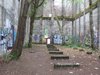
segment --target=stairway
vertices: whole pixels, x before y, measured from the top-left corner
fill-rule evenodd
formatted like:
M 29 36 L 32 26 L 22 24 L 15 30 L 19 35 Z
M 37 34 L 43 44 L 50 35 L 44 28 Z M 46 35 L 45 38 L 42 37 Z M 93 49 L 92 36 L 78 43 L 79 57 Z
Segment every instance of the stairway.
M 63 52 L 58 49 L 58 48 L 53 45 L 47 45 L 48 51 L 50 55 L 51 60 L 55 61 L 56 59 L 57 63 L 53 63 L 54 69 L 65 68 L 69 68 L 69 67 L 73 68 L 80 67 L 80 63 L 75 63 L 69 62 L 71 63 L 66 63 L 66 61 L 64 61 L 62 62 L 62 60 L 69 60 L 70 58 L 70 57 L 66 55 L 65 56 Z M 60 60 L 61 62 L 59 62 L 57 61 Z

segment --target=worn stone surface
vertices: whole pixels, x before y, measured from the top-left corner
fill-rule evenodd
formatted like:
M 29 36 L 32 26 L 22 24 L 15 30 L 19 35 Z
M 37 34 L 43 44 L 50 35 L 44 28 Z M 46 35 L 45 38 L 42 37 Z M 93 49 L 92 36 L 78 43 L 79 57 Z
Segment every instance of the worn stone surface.
M 49 51 L 49 54 L 63 54 L 63 52 L 59 51 Z
M 52 54 L 51 59 L 69 59 L 69 56 L 61 55 L 53 55 Z
M 54 68 L 66 68 L 73 67 L 71 68 L 80 67 L 80 63 L 56 63 L 55 65 L 54 63 Z
M 91 52 L 85 52 L 89 55 L 91 55 L 93 53 Z

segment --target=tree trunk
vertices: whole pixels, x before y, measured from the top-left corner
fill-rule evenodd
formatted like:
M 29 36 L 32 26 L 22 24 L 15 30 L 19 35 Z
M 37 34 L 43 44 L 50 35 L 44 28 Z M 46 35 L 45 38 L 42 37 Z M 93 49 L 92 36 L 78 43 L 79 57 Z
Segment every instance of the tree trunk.
M 79 43 L 81 44 L 80 40 L 81 36 L 80 38 L 81 34 L 81 18 L 79 16 Z M 79 3 L 79 12 L 81 12 L 80 5 Z
M 72 37 L 74 37 L 74 21 L 72 21 Z
M 90 14 L 89 19 L 90 17 L 90 29 L 91 41 L 91 48 L 94 49 L 95 49 L 94 41 L 94 37 L 93 24 L 93 12 L 91 10 Z M 89 0 L 89 4 L 91 7 L 92 3 L 92 0 Z
M 97 31 L 98 29 L 97 36 L 97 47 L 99 50 L 100 38 L 99 40 L 100 36 L 100 0 L 98 0 L 98 23 L 97 21 L 98 26 L 97 29 L 98 27 Z
M 77 43 L 77 19 L 75 19 L 75 23 L 74 28 L 75 32 L 74 30 L 75 34 L 74 38 L 75 36 L 75 38 L 74 42 Z M 74 13 L 77 14 L 77 4 L 76 2 L 75 6 L 74 10 L 75 8 Z
M 34 13 L 33 14 L 30 18 L 30 29 L 29 38 L 28 47 L 31 48 L 32 46 L 32 39 L 33 29 L 34 25 L 33 24 L 35 19 L 36 11 L 38 10 L 34 9 Z
M 84 0 L 84 20 L 83 18 L 84 26 L 84 35 L 83 46 L 85 46 L 85 42 L 86 34 L 86 25 L 85 18 L 86 20 L 85 13 L 86 3 L 85 5 L 86 1 Z
M 33 29 L 33 25 L 34 21 L 31 16 L 30 23 L 30 29 L 29 38 L 28 47 L 31 48 L 32 46 L 32 39 Z
M 35 20 L 35 16 L 37 12 L 37 10 L 44 2 L 44 0 L 41 1 L 43 2 L 40 3 L 41 0 L 35 0 L 35 4 L 34 2 L 33 6 L 31 6 L 31 12 L 32 14 L 30 18 L 30 31 L 29 38 L 28 47 L 31 48 L 32 46 L 32 39 L 33 29 L 34 25 L 33 24 Z M 32 9 L 33 8 L 35 9 Z
M 42 26 L 43 26 L 42 22 L 43 22 L 42 18 L 40 20 L 41 29 L 40 32 L 40 42 L 42 45 Z M 44 17 L 43 16 L 43 4 L 41 8 L 42 8 L 42 10 L 41 17 Z
M 25 33 L 26 25 L 27 14 L 29 6 L 29 4 L 28 0 L 22 0 L 21 3 L 22 5 L 21 6 L 19 19 L 18 24 L 17 35 L 15 43 L 11 52 L 12 57 L 13 56 L 16 56 L 16 58 L 11 58 L 14 59 L 18 59 L 20 56 L 21 55 L 23 46 Z
M 73 37 L 74 39 L 74 21 L 72 21 L 72 43 L 74 43 Z M 72 19 L 74 15 L 74 2 L 72 0 Z
M 81 45 L 81 38 L 80 40 L 81 36 L 81 21 L 80 23 L 81 19 L 80 17 L 79 19 L 79 42 Z

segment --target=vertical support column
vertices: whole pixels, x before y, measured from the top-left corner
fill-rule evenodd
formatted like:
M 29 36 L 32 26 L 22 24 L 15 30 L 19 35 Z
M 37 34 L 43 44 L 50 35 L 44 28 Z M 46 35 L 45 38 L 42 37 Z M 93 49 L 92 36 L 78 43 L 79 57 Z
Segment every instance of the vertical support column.
M 16 0 L 13 0 L 12 9 L 12 25 L 15 25 L 15 21 L 16 21 L 15 15 L 16 5 Z
M 2 0 L 2 11 L 1 15 L 2 19 L 2 24 L 1 22 L 2 26 L 3 28 L 4 22 L 4 10 L 5 12 L 4 5 L 4 0 Z
M 14 41 L 15 40 L 14 36 L 15 38 L 14 33 L 14 26 L 12 24 L 11 28 L 12 32 L 12 46 L 14 46 Z

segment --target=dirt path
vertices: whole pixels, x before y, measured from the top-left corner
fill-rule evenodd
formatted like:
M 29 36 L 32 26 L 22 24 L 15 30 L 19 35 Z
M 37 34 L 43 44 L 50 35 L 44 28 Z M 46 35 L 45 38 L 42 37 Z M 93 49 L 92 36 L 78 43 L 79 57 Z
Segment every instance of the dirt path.
M 37 45 L 38 46 L 35 46 L 31 49 L 25 49 L 24 48 L 23 53 L 21 57 L 18 61 L 12 61 L 11 63 L 3 65 L 0 70 L 0 75 L 46 75 L 50 74 L 50 68 L 52 68 L 52 66 L 50 64 L 49 56 L 48 55 L 46 46 L 42 45 L 41 46 Z
M 83 57 L 84 53 L 80 53 L 76 51 L 71 50 L 70 52 L 70 49 L 66 49 L 62 47 L 58 46 L 58 48 L 59 48 L 63 51 L 65 55 L 69 55 L 68 54 L 72 57 L 71 58 L 70 60 L 51 60 L 50 58 L 50 54 L 49 56 L 48 51 L 45 45 L 34 45 L 32 49 L 24 49 L 21 57 L 18 61 L 13 61 L 8 64 L 5 64 L 0 67 L 0 75 L 100 75 L 100 60 L 98 59 L 93 59 L 96 57 L 92 56 L 86 56 L 85 54 L 85 57 Z M 60 62 L 74 62 L 74 61 L 82 64 L 83 66 L 79 68 L 75 68 L 73 69 L 74 68 L 62 69 L 54 69 L 53 67 L 53 63 Z M 86 58 L 88 59 L 85 59 Z M 91 62 L 93 63 L 90 63 Z

